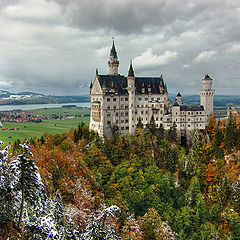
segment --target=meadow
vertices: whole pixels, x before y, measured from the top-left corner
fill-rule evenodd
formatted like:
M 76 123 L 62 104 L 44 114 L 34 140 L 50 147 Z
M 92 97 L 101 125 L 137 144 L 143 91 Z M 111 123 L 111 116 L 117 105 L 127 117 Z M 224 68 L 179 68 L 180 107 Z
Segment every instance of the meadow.
M 44 120 L 40 123 L 29 122 L 23 123 L 15 123 L 11 122 L 3 124 L 5 128 L 16 128 L 17 130 L 0 131 L 0 140 L 4 142 L 4 144 L 12 143 L 18 139 L 20 140 L 34 138 L 39 138 L 45 133 L 53 134 L 62 133 L 77 128 L 80 122 L 82 121 L 87 124 L 89 123 L 89 116 L 80 116 L 83 114 L 87 115 L 91 112 L 87 109 L 67 108 L 60 108 L 56 109 L 46 109 L 34 110 L 28 111 L 35 115 L 38 114 L 47 116 L 56 115 L 63 115 L 65 114 L 71 116 L 75 116 L 75 118 L 55 119 Z

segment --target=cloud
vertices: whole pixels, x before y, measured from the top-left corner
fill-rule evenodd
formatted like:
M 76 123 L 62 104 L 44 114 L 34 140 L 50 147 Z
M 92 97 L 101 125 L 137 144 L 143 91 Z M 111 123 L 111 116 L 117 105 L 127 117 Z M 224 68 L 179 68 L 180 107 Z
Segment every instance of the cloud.
M 169 62 L 177 57 L 178 53 L 174 51 L 173 52 L 168 50 L 163 53 L 163 54 L 158 56 L 153 54 L 153 50 L 150 48 L 149 48 L 139 56 L 135 57 L 133 60 L 134 65 L 136 69 L 141 69 L 152 68 L 168 64 Z
M 213 50 L 210 50 L 202 52 L 194 59 L 194 62 L 207 62 L 211 60 L 212 58 L 216 53 L 217 52 Z
M 0 0 L 0 27 L 1 31 L 0 42 L 0 79 L 3 83 L 0 87 L 10 90 L 14 88 L 18 91 L 26 90 L 40 92 L 47 94 L 79 94 L 88 92 L 89 83 L 94 77 L 96 67 L 101 74 L 108 74 L 108 57 L 112 42 L 111 37 L 114 36 L 120 64 L 118 73 L 126 75 L 130 59 L 134 60 L 135 75 L 142 74 L 148 76 L 158 76 L 163 72 L 170 92 L 179 91 L 189 93 L 197 93 L 201 86 L 201 79 L 205 73 L 209 73 L 213 79 L 217 93 L 226 93 L 227 87 L 229 93 L 237 93 L 240 85 L 236 80 L 234 87 L 226 83 L 226 79 L 239 79 L 240 75 L 239 43 L 240 35 L 240 0 L 184 0 L 123 0 L 119 1 L 103 0 Z
M 192 66 L 189 64 L 185 64 L 184 63 L 183 68 L 188 68 Z
M 147 33 L 153 27 L 158 28 L 176 21 L 191 21 L 193 17 L 204 15 L 214 10 L 215 11 L 220 8 L 228 7 L 232 7 L 231 0 L 227 4 L 225 0 L 211 0 L 211 2 L 204 0 L 199 1 L 187 0 L 183 2 L 182 0 L 147 0 L 149 1 L 141 0 L 123 0 L 119 1 L 105 0 L 83 0 L 79 1 L 73 0 L 50 0 L 59 4 L 62 8 L 67 17 L 70 25 L 87 30 L 100 29 L 113 30 L 125 34 L 137 33 L 146 31 Z
M 227 51 L 235 53 L 239 53 L 240 51 L 240 43 L 238 43 L 233 45 L 227 50 Z
M 98 58 L 102 58 L 102 59 L 107 57 L 109 54 L 109 46 L 105 46 L 107 47 L 103 47 L 101 48 L 96 50 L 95 53 L 96 51 L 96 55 Z

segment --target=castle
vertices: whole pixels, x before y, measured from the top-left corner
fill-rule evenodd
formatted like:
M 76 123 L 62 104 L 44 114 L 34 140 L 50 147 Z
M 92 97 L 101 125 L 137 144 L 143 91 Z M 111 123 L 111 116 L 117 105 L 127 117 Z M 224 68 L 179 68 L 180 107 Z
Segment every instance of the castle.
M 203 88 L 200 92 L 200 106 L 188 106 L 183 104 L 181 94 L 178 93 L 174 104 L 170 106 L 167 87 L 162 75 L 159 77 L 139 77 L 135 76 L 131 61 L 127 77 L 119 74 L 118 69 L 119 63 L 114 41 L 113 42 L 108 63 L 109 67 L 109 74 L 105 75 L 100 75 L 97 69 L 95 79 L 90 86 L 91 107 L 90 124 L 90 129 L 98 132 L 100 136 L 111 136 L 113 126 L 117 126 L 120 134 L 134 134 L 136 130 L 136 126 L 140 118 L 145 128 L 153 115 L 157 128 L 161 125 L 166 131 L 175 123 L 179 139 L 187 138 L 194 129 L 204 130 L 208 122 L 211 115 L 213 115 L 213 100 L 215 91 L 211 89 L 212 84 L 212 80 L 207 74 L 202 81 Z

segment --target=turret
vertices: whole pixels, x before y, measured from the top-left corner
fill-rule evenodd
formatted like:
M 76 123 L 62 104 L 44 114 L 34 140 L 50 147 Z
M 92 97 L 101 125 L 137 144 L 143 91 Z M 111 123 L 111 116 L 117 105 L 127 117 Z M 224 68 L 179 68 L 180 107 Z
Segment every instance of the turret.
M 127 88 L 129 96 L 129 132 L 130 134 L 134 134 L 135 130 L 135 79 L 134 72 L 132 64 L 132 62 L 131 60 L 128 73 L 127 82 L 128 86 Z
M 206 77 L 202 79 L 202 89 L 200 92 L 200 105 L 204 107 L 204 109 L 206 116 L 206 124 L 209 120 L 209 119 L 213 114 L 213 101 L 215 90 L 213 90 L 211 89 L 212 85 L 212 80 L 207 73 L 205 76 Z
M 176 97 L 176 101 L 178 105 L 182 105 L 183 104 L 182 101 L 182 97 L 180 93 L 179 91 Z
M 115 47 L 114 40 L 113 38 L 113 42 L 112 47 L 110 51 L 110 55 L 108 63 L 109 67 L 109 75 L 118 75 L 118 69 L 119 63 L 116 50 Z

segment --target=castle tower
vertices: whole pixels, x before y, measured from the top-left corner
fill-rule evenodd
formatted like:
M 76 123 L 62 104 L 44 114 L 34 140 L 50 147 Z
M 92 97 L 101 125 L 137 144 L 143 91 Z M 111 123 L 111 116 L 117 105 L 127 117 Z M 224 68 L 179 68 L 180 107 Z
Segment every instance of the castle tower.
M 176 97 L 176 101 L 178 105 L 183 105 L 182 101 L 182 97 L 180 93 L 181 92 L 179 92 Z
M 210 75 L 205 75 L 205 77 L 206 78 L 202 79 L 202 85 L 203 87 L 201 91 L 200 92 L 200 105 L 204 107 L 204 109 L 206 116 L 206 121 L 208 122 L 210 117 L 213 115 L 213 101 L 215 90 L 213 90 L 211 89 L 212 85 L 212 79 L 208 76 Z
M 132 64 L 132 62 L 130 62 L 130 65 L 128 73 L 127 82 L 128 87 L 127 88 L 129 96 L 129 134 L 134 134 L 135 132 L 135 78 L 133 69 Z
M 116 50 L 115 47 L 114 40 L 113 38 L 113 43 L 112 47 L 110 51 L 110 55 L 108 63 L 109 67 L 109 75 L 118 75 L 118 69 L 119 63 Z

